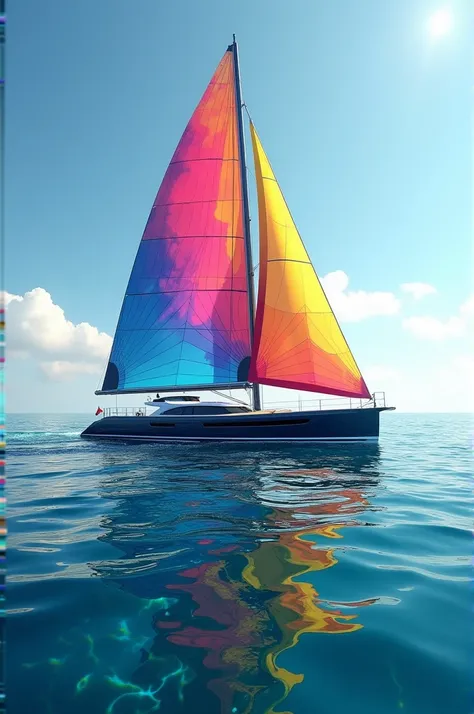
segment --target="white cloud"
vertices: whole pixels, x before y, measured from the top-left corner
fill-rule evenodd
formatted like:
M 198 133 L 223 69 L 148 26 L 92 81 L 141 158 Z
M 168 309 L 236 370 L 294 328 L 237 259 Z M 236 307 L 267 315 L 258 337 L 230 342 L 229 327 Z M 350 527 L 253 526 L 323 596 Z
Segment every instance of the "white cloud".
M 392 315 L 398 313 L 400 309 L 400 302 L 393 293 L 380 291 L 370 292 L 361 290 L 355 291 L 348 291 L 349 278 L 343 271 L 339 270 L 329 273 L 320 279 L 332 309 L 340 322 L 356 322 L 371 317 L 385 315 Z
M 418 338 L 423 339 L 438 341 L 446 340 L 452 338 L 462 337 L 468 333 L 468 323 L 474 316 L 474 294 L 460 306 L 458 315 L 452 316 L 444 320 L 431 316 L 414 316 L 403 320 L 402 326 Z
M 470 355 L 457 355 L 452 361 L 452 365 L 455 370 L 469 377 L 470 383 L 474 385 L 474 357 Z
M 40 367 L 44 374 L 50 379 L 54 381 L 68 381 L 81 374 L 100 374 L 102 370 L 101 365 L 97 364 L 82 362 L 75 362 L 55 360 L 51 362 L 44 362 L 40 363 Z
M 468 320 L 469 318 L 474 316 L 474 294 L 468 298 L 468 300 L 460 306 L 460 312 L 464 319 Z
M 50 294 L 42 288 L 37 287 L 21 296 L 6 293 L 2 295 L 4 303 L 7 307 L 7 357 L 12 355 L 32 358 L 41 360 L 40 367 L 50 379 L 72 378 L 76 374 L 95 373 L 102 369 L 111 349 L 112 337 L 86 322 L 75 324 L 66 318 L 64 310 L 53 302 Z
M 462 336 L 465 332 L 465 322 L 459 317 L 453 316 L 444 321 L 438 319 L 430 316 L 422 316 L 418 317 L 414 316 L 403 320 L 402 324 L 404 328 L 420 339 L 426 339 L 436 341 L 440 341 L 454 337 Z
M 401 290 L 412 295 L 416 300 L 420 299 L 430 294 L 433 294 L 437 292 L 436 288 L 429 284 L 421 282 L 413 282 L 411 283 L 405 283 L 401 285 Z
M 458 356 L 439 362 L 428 363 L 423 367 L 408 367 L 397 381 L 386 385 L 386 399 L 388 404 L 396 406 L 398 412 L 436 412 L 440 413 L 457 412 L 471 412 L 474 407 L 474 358 L 467 356 Z M 388 417 L 386 422 L 388 427 Z
M 383 385 L 389 382 L 397 381 L 400 377 L 399 371 L 388 366 L 378 365 L 373 365 L 363 369 L 363 375 L 367 383 L 369 383 L 373 390 L 384 389 Z
M 0 294 L 0 301 L 3 302 L 4 306 L 6 307 L 13 301 L 21 301 L 22 297 L 17 295 L 11 294 L 5 291 L 1 291 Z
M 438 410 L 443 412 L 445 403 L 451 403 L 456 405 L 456 411 L 468 411 L 472 412 L 474 408 L 474 357 L 471 355 L 465 355 L 461 354 L 454 357 L 448 362 L 441 367 L 437 369 L 435 377 L 437 386 L 436 393 L 439 397 L 441 406 Z

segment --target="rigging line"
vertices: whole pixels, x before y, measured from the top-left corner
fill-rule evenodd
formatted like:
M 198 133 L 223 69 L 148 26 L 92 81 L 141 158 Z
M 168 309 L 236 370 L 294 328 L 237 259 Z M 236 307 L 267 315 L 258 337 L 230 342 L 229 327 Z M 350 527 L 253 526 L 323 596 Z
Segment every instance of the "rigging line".
M 190 163 L 200 161 L 213 161 L 234 162 L 239 160 L 235 158 L 213 157 L 199 157 L 194 159 L 187 158 L 189 159 L 172 160 L 169 165 L 173 165 L 181 163 Z
M 230 394 L 228 395 L 222 392 L 215 389 L 210 389 L 209 391 L 218 395 L 242 405 L 247 406 L 249 405 L 245 402 L 241 400 L 231 396 Z
M 109 362 L 110 361 L 111 353 L 110 353 L 108 358 L 105 363 L 104 367 L 102 371 L 102 375 L 99 379 L 97 385 L 97 390 L 95 391 L 99 391 L 104 382 L 105 378 L 105 376 Z
M 157 208 L 175 206 L 184 205 L 207 204 L 216 202 L 216 198 L 209 199 L 199 199 L 187 201 L 174 201 L 169 203 L 157 204 L 152 207 Z M 218 202 L 231 202 L 235 199 L 231 198 L 220 198 Z
M 165 236 L 147 237 L 145 240 L 149 242 L 160 240 L 160 241 L 171 240 L 198 239 L 226 239 L 230 237 L 224 234 L 220 235 L 196 235 L 188 234 L 190 235 L 169 236 Z M 239 235 L 229 236 L 234 239 L 243 240 L 244 236 Z
M 121 332 L 126 334 L 129 333 L 135 338 L 135 345 L 130 345 L 124 350 L 129 357 L 134 357 L 135 359 L 130 360 L 129 365 L 131 368 L 135 364 L 139 363 L 148 352 L 149 349 L 157 350 L 158 345 L 162 347 L 165 340 L 171 339 L 183 328 L 169 327 L 153 330 L 144 328 L 138 330 L 122 328 Z M 168 322 L 174 317 L 171 314 L 167 321 Z
M 275 303 L 278 306 L 280 302 L 280 297 L 281 297 L 286 276 L 286 260 L 283 264 L 283 269 L 281 272 Z M 268 349 L 273 348 L 273 346 L 276 342 L 276 338 L 275 334 L 272 329 L 272 339 L 268 343 Z M 266 261 L 267 267 L 269 262 L 268 255 L 268 233 L 265 238 L 267 242 L 267 257 Z M 265 286 L 265 298 L 267 297 L 268 291 L 268 274 Z M 287 233 L 285 229 L 285 253 L 286 255 L 287 239 Z M 265 211 L 267 214 L 267 206 L 265 202 Z M 288 287 L 286 283 L 286 294 L 288 291 Z M 274 311 L 273 318 L 274 319 L 276 313 Z M 280 328 L 282 335 L 283 333 L 282 327 Z M 267 223 L 268 221 L 268 213 L 267 215 Z M 276 331 L 278 334 L 278 327 Z
M 153 366 L 148 367 L 144 364 L 142 368 L 134 370 L 133 378 L 138 381 L 141 375 L 146 375 L 153 371 Z M 202 361 L 191 359 L 187 357 L 183 361 L 188 365 L 197 365 L 202 369 L 194 374 L 203 376 L 203 365 Z M 230 378 L 231 371 L 228 367 L 227 363 L 223 363 L 216 365 L 218 369 L 229 374 L 229 381 L 231 382 L 235 381 Z M 176 360 L 169 360 L 160 364 L 161 368 L 177 364 Z M 176 373 L 179 373 L 179 368 L 177 366 Z M 162 374 L 158 377 L 161 378 Z
M 180 343 L 176 341 L 172 342 L 171 340 L 175 333 L 168 333 L 165 337 L 161 337 L 160 348 L 159 353 L 156 348 L 157 345 L 154 343 L 150 345 L 150 340 L 145 341 L 141 347 L 142 351 L 138 354 L 138 358 L 135 353 L 135 360 L 131 360 L 125 364 L 127 364 L 127 373 L 133 373 L 149 362 L 155 360 L 158 369 L 160 367 L 162 358 L 165 353 L 177 348 Z M 124 358 L 128 357 L 132 351 L 128 350 L 124 355 Z M 168 347 L 164 344 L 168 337 Z M 144 349 L 147 343 L 149 345 L 147 349 Z
M 121 329 L 128 330 L 146 330 L 150 329 L 154 319 L 156 319 L 156 310 L 160 300 L 160 293 L 141 293 L 132 291 L 126 295 L 128 308 L 128 314 L 124 314 L 125 324 Z M 162 307 L 161 317 L 163 317 L 166 308 L 168 309 L 171 302 L 171 299 L 165 307 Z M 125 325 L 132 325 L 132 327 L 125 327 Z
M 323 373 L 317 369 L 312 361 L 299 362 L 303 365 L 300 372 L 296 372 L 292 371 L 293 366 L 293 362 L 288 361 L 288 359 L 280 359 L 277 363 L 272 366 L 271 373 L 273 377 L 281 373 L 283 379 L 290 380 L 292 375 L 307 375 L 311 374 L 315 384 L 323 384 L 329 380 L 333 382 L 336 386 L 340 384 L 342 388 L 348 382 L 353 385 L 357 385 L 359 380 L 352 375 L 349 375 L 349 379 L 345 381 L 346 371 L 333 368 L 326 367 Z M 299 357 L 304 354 L 304 349 L 300 349 L 295 357 Z
M 249 111 L 246 103 L 244 101 L 242 104 L 242 108 L 244 108 L 249 120 L 252 125 L 253 123 L 253 121 Z
M 259 158 L 259 169 L 262 180 L 262 185 L 264 197 L 266 218 L 268 223 L 269 219 L 274 223 L 281 226 L 284 231 L 284 258 L 280 260 L 283 264 L 275 304 L 278 305 L 282 294 L 286 276 L 288 244 L 288 233 L 290 228 L 287 221 L 281 224 L 268 215 L 268 210 L 267 203 L 263 181 L 263 176 L 261 163 Z M 273 337 L 274 338 L 267 343 L 267 352 L 271 350 L 276 342 L 277 339 L 272 330 Z M 275 262 L 271 259 L 268 259 L 268 253 L 266 261 L 267 267 L 270 262 Z M 265 287 L 265 295 L 267 295 L 268 283 L 268 278 Z M 288 290 L 288 286 L 286 283 L 286 293 Z M 268 234 L 266 237 L 268 243 Z
M 197 291 L 195 299 L 192 304 L 190 300 L 190 308 L 198 319 L 202 320 L 197 304 L 198 302 L 203 315 L 205 316 L 206 320 L 202 325 L 205 330 L 209 326 L 211 332 L 232 332 L 232 325 L 226 327 L 225 321 L 219 313 L 217 307 L 217 300 L 211 305 L 204 304 L 199 293 L 201 291 Z M 195 323 L 191 326 L 195 329 L 200 329 L 200 325 Z
M 346 374 L 332 370 L 327 370 L 323 373 L 316 371 L 313 365 L 309 365 L 303 368 L 300 372 L 288 371 L 288 364 L 282 363 L 272 368 L 271 378 L 279 378 L 285 381 L 292 381 L 295 377 L 299 377 L 299 381 L 305 381 L 316 386 L 331 386 L 335 388 L 343 389 L 349 386 L 356 390 L 360 380 L 354 378 L 344 379 Z M 271 375 L 266 375 L 268 379 Z
M 205 292 L 206 293 L 219 293 L 223 292 L 230 293 L 246 293 L 246 290 L 226 288 L 182 288 L 177 290 L 170 290 L 166 289 L 159 292 L 134 292 L 128 293 L 126 297 L 160 296 L 162 295 Z M 202 280 L 221 280 L 223 276 L 205 276 Z M 158 278 L 155 280 L 166 280 L 170 279 L 178 281 L 179 280 L 191 280 L 192 278 L 185 277 L 183 278 Z
M 285 292 L 288 293 L 288 281 L 286 281 L 287 269 L 288 265 L 287 256 L 289 248 L 288 247 L 288 239 L 289 229 L 288 224 L 286 221 L 283 227 L 284 233 L 284 250 L 283 269 L 281 274 L 281 278 L 279 286 L 276 300 L 275 304 L 278 305 L 280 304 L 280 298 L 282 294 L 284 283 L 286 288 Z M 269 264 L 272 261 L 267 254 L 267 268 Z M 304 279 L 303 281 L 303 290 L 304 288 Z M 273 341 L 275 344 L 275 339 Z M 263 184 L 263 177 L 262 182 Z M 267 238 L 268 241 L 268 235 Z
M 157 361 L 156 356 L 153 355 L 145 361 L 137 366 L 132 370 L 134 379 L 140 375 L 149 373 L 160 372 L 158 376 L 155 373 L 155 378 L 162 379 L 162 371 L 165 366 L 171 365 L 175 365 L 176 374 L 180 369 L 180 362 L 199 365 L 202 372 L 203 364 L 201 360 L 192 359 L 187 355 L 181 360 L 177 360 L 173 355 L 173 351 L 178 345 L 173 345 L 172 347 L 162 351 L 159 356 L 161 360 Z M 221 354 L 217 356 L 216 363 L 213 367 L 225 372 L 228 376 L 229 381 L 233 382 L 237 380 L 232 379 L 232 374 L 237 372 L 237 367 L 240 360 L 228 360 L 225 351 L 221 349 Z M 166 355 L 167 351 L 171 354 Z
M 141 331 L 155 333 L 159 330 L 164 329 L 171 329 L 166 327 L 180 312 L 186 299 L 184 296 L 180 302 L 177 299 L 169 300 L 166 305 L 160 304 L 160 294 L 153 294 L 153 299 L 149 299 L 149 303 L 148 310 L 145 303 L 145 309 L 142 308 L 141 312 L 136 311 L 136 315 L 132 321 L 132 314 L 129 321 L 132 327 L 122 328 L 126 331 Z M 161 308 L 160 318 L 156 317 L 156 311 Z
M 133 378 L 136 379 L 142 375 L 146 375 L 154 372 L 155 368 L 154 362 L 155 358 L 154 356 L 133 370 Z M 157 365 L 161 371 L 164 367 L 175 366 L 174 374 L 179 372 L 179 362 L 170 355 L 167 356 L 164 354 L 170 350 L 166 350 L 161 353 L 162 360 Z M 186 357 L 183 361 L 189 364 L 195 364 L 201 367 L 201 374 L 203 365 L 202 361 L 194 360 Z M 155 379 L 162 379 L 163 374 L 155 375 Z M 177 346 L 173 346 L 172 350 Z
M 155 336 L 163 330 L 163 332 L 185 330 L 183 329 L 201 331 L 206 330 L 225 335 L 223 334 L 231 333 L 235 331 L 245 333 L 246 329 L 242 328 L 238 330 L 234 330 L 232 327 L 226 328 L 207 327 L 204 323 L 197 325 L 192 325 L 186 328 L 182 325 L 170 327 L 147 328 L 141 328 L 137 330 L 133 328 L 121 328 L 119 332 L 144 333 L 149 333 Z M 133 352 L 136 348 L 132 348 Z
M 141 340 L 140 351 L 138 355 L 135 354 L 135 359 L 128 363 L 129 369 L 136 369 L 153 359 L 159 359 L 164 353 L 181 345 L 184 339 L 184 334 L 179 334 L 186 329 L 183 325 L 178 328 L 165 328 L 154 330 L 144 330 L 145 334 L 144 339 Z M 165 346 L 165 341 L 168 341 L 169 346 Z M 178 363 L 179 358 L 175 359 Z M 157 338 L 160 340 L 157 344 Z
M 209 326 L 203 324 L 202 326 L 193 326 L 193 330 L 199 333 L 205 339 L 207 339 L 211 347 L 222 351 L 230 361 L 234 361 L 237 366 L 241 358 L 246 357 L 246 352 L 240 346 L 241 340 L 238 339 L 238 332 L 245 332 L 242 330 L 237 330 L 231 326 L 227 328 L 219 329 L 213 325 Z M 224 324 L 216 309 L 215 313 L 218 317 L 220 322 Z M 197 317 L 198 313 L 192 305 L 191 308 Z M 210 338 L 203 334 L 205 332 L 210 333 Z M 204 313 L 207 309 L 202 305 Z M 237 339 L 233 341 L 233 337 Z
M 262 357 L 267 358 L 273 349 L 275 344 L 277 344 L 285 333 L 290 337 L 294 334 L 297 328 L 296 326 L 292 326 L 292 323 L 298 318 L 302 318 L 302 321 L 306 323 L 305 330 L 305 339 L 309 339 L 308 322 L 312 313 L 304 312 L 295 312 L 291 317 L 290 321 L 285 324 L 283 323 L 281 327 L 277 328 L 275 332 L 271 331 L 272 338 L 266 341 L 266 345 L 262 350 Z M 328 345 L 334 350 L 332 351 L 326 350 L 317 344 L 317 348 L 340 359 L 340 354 L 350 354 L 350 351 L 343 353 L 338 353 L 336 350 L 336 343 L 329 338 L 324 338 L 324 334 L 320 328 L 312 322 L 312 325 L 318 334 L 327 341 Z M 331 315 L 331 313 L 320 313 L 322 314 Z
M 180 374 L 183 351 L 184 346 L 185 342 L 184 335 L 183 333 L 183 339 L 181 343 L 179 357 L 177 361 L 178 375 Z M 189 317 L 189 313 L 191 308 L 191 298 L 188 302 L 186 312 L 185 318 L 184 329 L 185 331 L 187 329 Z
M 157 318 L 153 317 L 159 305 L 159 300 L 150 301 L 150 309 L 146 311 L 148 313 L 145 317 L 145 309 L 141 314 L 137 314 L 133 321 L 131 315 L 127 322 L 127 326 L 124 325 L 121 329 L 122 332 L 131 332 L 141 336 L 140 345 L 142 350 L 145 346 L 147 341 L 154 339 L 159 331 L 165 330 L 168 331 L 172 330 L 175 331 L 181 328 L 181 324 L 168 327 L 169 323 L 178 316 L 184 305 L 185 299 L 178 304 L 171 305 L 171 301 L 167 306 L 161 308 L 162 311 L 160 317 L 161 323 L 157 325 Z M 155 323 L 150 323 L 155 318 Z M 135 353 L 135 347 L 131 350 Z
M 292 313 L 289 322 L 286 316 L 291 314 L 289 313 L 285 313 L 285 317 L 279 321 L 278 325 L 274 326 L 276 315 L 276 311 L 272 310 L 271 316 L 272 324 L 269 326 L 268 333 L 272 338 L 267 338 L 264 342 L 262 341 L 259 352 L 259 356 L 266 360 L 268 359 L 275 350 L 274 349 L 275 344 L 279 344 L 284 335 L 286 335 L 290 338 L 294 333 L 296 329 L 292 324 L 296 319 L 301 318 L 302 313 Z

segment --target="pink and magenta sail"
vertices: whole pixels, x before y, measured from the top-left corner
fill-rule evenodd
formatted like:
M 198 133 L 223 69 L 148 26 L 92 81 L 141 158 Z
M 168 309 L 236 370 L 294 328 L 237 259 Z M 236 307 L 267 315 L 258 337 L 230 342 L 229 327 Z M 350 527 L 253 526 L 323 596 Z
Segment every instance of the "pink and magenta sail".
M 227 50 L 191 118 L 171 160 L 153 205 L 138 251 L 127 288 L 103 385 L 102 392 L 144 391 L 168 387 L 232 385 L 246 382 L 250 357 L 248 290 L 243 224 L 241 168 L 239 158 L 237 114 L 233 51 Z

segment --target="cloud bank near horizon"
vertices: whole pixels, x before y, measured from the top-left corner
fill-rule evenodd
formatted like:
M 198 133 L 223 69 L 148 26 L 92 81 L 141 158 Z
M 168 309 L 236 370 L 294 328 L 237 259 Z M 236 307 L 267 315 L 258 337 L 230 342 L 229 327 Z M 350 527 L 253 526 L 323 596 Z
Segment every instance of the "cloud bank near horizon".
M 456 313 L 443 319 L 426 313 L 403 318 L 403 294 L 409 300 L 418 302 L 427 296 L 436 293 L 436 288 L 425 283 L 405 283 L 399 287 L 399 297 L 395 292 L 383 291 L 349 290 L 349 278 L 343 270 L 336 270 L 322 277 L 321 281 L 338 320 L 343 324 L 360 322 L 375 318 L 394 320 L 413 340 L 414 356 L 421 356 L 425 348 L 432 350 L 430 342 L 447 343 L 452 341 L 458 351 L 443 364 L 443 360 L 431 359 L 422 373 L 409 373 L 398 364 L 368 364 L 362 371 L 372 391 L 388 389 L 400 397 L 405 394 L 410 405 L 410 391 L 425 393 L 425 403 L 436 405 L 430 396 L 434 388 L 445 389 L 447 400 L 451 392 L 460 404 L 466 395 L 467 400 L 472 397 L 474 368 L 472 357 L 459 351 L 458 345 L 463 345 L 470 332 L 474 315 L 474 294 L 461 305 Z M 52 383 L 70 382 L 99 376 L 104 371 L 112 343 L 112 337 L 88 322 L 73 323 L 45 288 L 38 287 L 21 295 L 5 292 L 1 295 L 7 311 L 7 359 L 29 360 L 37 371 L 38 378 L 42 377 Z M 91 385 L 91 396 L 95 385 Z

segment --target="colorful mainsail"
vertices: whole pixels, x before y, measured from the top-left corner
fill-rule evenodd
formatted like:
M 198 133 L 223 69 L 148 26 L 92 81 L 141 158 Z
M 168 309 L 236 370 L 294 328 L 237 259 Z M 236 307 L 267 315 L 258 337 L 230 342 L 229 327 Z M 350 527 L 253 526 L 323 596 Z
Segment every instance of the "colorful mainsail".
M 370 398 L 370 394 L 330 306 L 298 232 L 255 129 L 251 123 L 259 210 L 260 270 L 254 342 L 249 376 L 249 380 L 264 384 L 344 396 Z
M 246 383 L 250 356 L 248 289 L 242 211 L 242 189 L 238 139 L 234 55 L 229 49 L 221 61 L 178 145 L 154 202 L 138 251 L 127 288 L 101 393 L 115 393 L 200 385 L 204 388 Z

